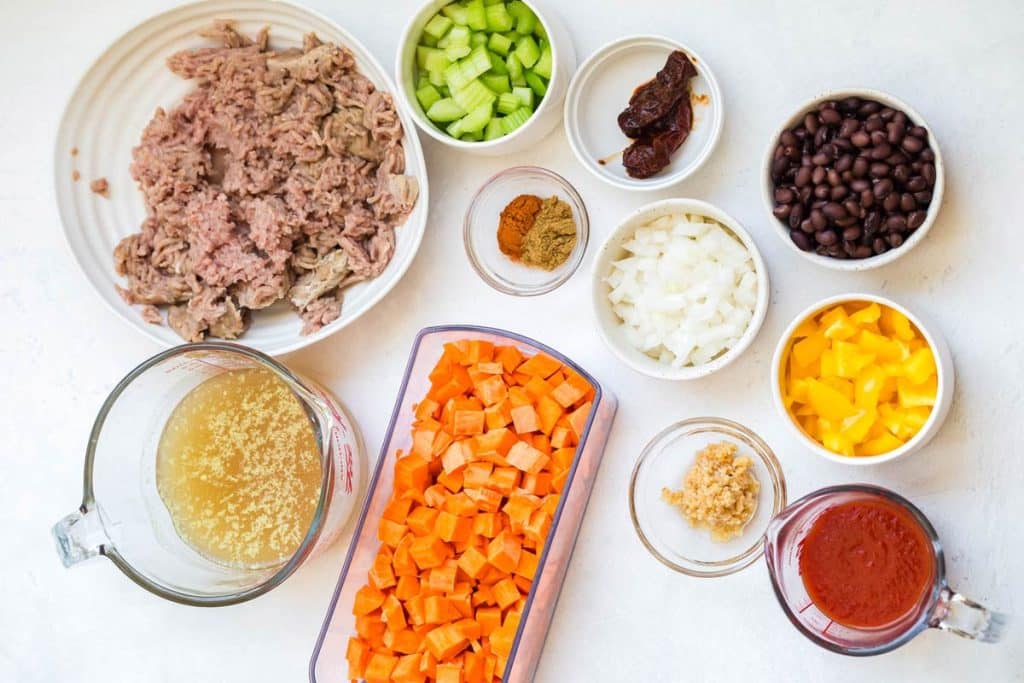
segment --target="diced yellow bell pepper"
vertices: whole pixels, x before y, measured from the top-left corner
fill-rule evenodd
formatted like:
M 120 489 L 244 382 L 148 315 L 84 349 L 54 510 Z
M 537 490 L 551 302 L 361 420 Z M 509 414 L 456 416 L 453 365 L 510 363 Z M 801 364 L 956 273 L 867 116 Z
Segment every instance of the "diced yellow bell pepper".
M 828 346 L 828 340 L 822 335 L 817 333 L 811 336 L 794 343 L 792 350 L 792 356 L 797 365 L 807 367 L 815 363 L 820 357 L 822 353 Z
M 882 386 L 882 388 L 878 398 L 878 403 L 886 403 L 895 401 L 897 393 L 897 378 L 891 376 L 887 376 Z
M 861 330 L 856 337 L 854 341 L 863 351 L 868 352 L 875 353 L 880 361 L 893 361 L 900 360 L 903 355 L 903 350 L 896 341 L 880 334 L 877 334 L 869 330 Z
M 848 318 L 848 314 L 843 305 L 839 304 L 824 312 L 820 316 L 819 323 L 822 329 L 827 328 L 836 322 Z
M 876 355 L 869 352 L 865 354 L 857 344 L 843 341 L 834 341 L 833 349 L 836 365 L 836 374 L 841 377 L 851 379 L 856 378 L 864 368 L 875 361 Z
M 820 381 L 810 378 L 806 380 L 808 385 L 808 402 L 823 418 L 831 420 L 841 420 L 853 413 L 854 409 L 850 400 L 836 389 Z
M 805 379 L 796 379 L 791 382 L 788 393 L 792 400 L 792 401 L 803 404 L 807 403 L 808 399 L 807 382 Z
M 840 318 L 824 328 L 823 334 L 828 338 L 835 340 L 848 340 L 859 332 L 859 328 L 848 318 Z
M 878 405 L 880 396 L 887 377 L 878 365 L 872 365 L 863 369 L 856 379 L 854 385 L 854 401 L 857 406 L 874 408 Z
M 898 404 L 904 408 L 934 405 L 937 394 L 937 376 L 934 375 L 923 383 L 917 384 L 910 382 L 908 378 L 898 378 L 897 383 Z
M 839 377 L 823 377 L 821 381 L 840 392 L 846 399 L 852 403 L 854 400 L 855 395 L 853 383 L 852 381 Z
M 819 330 L 813 316 L 811 316 L 800 323 L 794 331 L 792 335 L 792 339 L 798 339 L 807 337 L 813 335 Z
M 831 432 L 826 432 L 822 434 L 822 443 L 826 449 L 835 453 L 848 456 L 855 456 L 855 451 L 854 446 L 852 442 L 842 434 Z
M 937 370 L 934 357 L 930 348 L 925 347 L 912 352 L 909 358 L 903 362 L 904 375 L 912 384 L 921 384 L 928 380 L 932 376 L 937 374 Z
M 855 447 L 855 454 L 858 456 L 872 456 L 879 455 L 890 452 L 903 445 L 904 442 L 886 431 L 877 437 L 871 438 Z
M 876 302 L 871 303 L 850 315 L 850 321 L 856 325 L 861 326 L 877 322 L 881 315 L 881 307 Z
M 891 335 L 908 342 L 918 336 L 912 324 L 907 317 L 898 311 L 890 307 L 886 306 L 882 311 L 880 321 L 881 328 L 885 334 Z
M 865 440 L 871 428 L 877 420 L 878 414 L 872 406 L 871 408 L 862 408 L 852 415 L 843 420 L 842 425 L 843 433 L 844 437 L 855 444 Z
M 820 371 L 817 375 L 823 379 L 829 377 L 838 377 L 838 365 L 835 354 L 831 349 L 825 349 L 822 353 L 820 359 Z

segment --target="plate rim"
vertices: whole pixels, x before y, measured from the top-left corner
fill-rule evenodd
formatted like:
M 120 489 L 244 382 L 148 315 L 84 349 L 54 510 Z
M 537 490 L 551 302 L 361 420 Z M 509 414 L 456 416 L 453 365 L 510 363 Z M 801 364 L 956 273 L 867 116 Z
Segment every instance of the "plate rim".
M 294 0 L 194 0 L 149 15 L 121 32 L 92 59 L 78 77 L 63 104 L 53 140 L 52 167 L 52 199 L 59 217 L 63 244 L 82 277 L 89 283 L 91 291 L 115 317 L 162 348 L 168 348 L 186 341 L 180 339 L 168 340 L 155 331 L 167 325 L 155 326 L 144 321 L 134 310 L 122 311 L 100 291 L 100 286 L 86 268 L 72 242 L 72 230 L 83 231 L 75 216 L 67 209 L 75 204 L 62 189 L 61 167 L 63 158 L 68 155 L 67 142 L 68 115 L 78 99 L 83 84 L 96 73 L 118 45 L 149 25 L 208 5 L 215 9 L 225 5 L 225 14 L 242 9 L 237 5 L 251 5 L 252 11 L 283 6 L 296 13 L 299 19 L 311 18 L 326 24 L 342 38 L 344 47 L 352 51 L 357 59 L 370 67 L 375 73 L 365 74 L 378 89 L 383 89 L 396 99 L 396 88 L 389 75 L 376 57 L 362 42 L 335 20 Z M 234 341 L 257 349 L 274 357 L 297 351 L 324 340 L 355 322 L 372 309 L 397 286 L 415 260 L 422 243 L 429 217 L 429 181 L 425 158 L 415 125 L 396 100 L 395 110 L 403 127 L 403 145 L 406 150 L 406 158 L 416 166 L 416 177 L 419 188 L 417 203 L 410 215 L 420 213 L 416 221 L 405 220 L 398 228 L 412 228 L 413 233 L 407 257 L 403 263 L 395 263 L 394 254 L 387 267 L 395 266 L 391 280 L 385 283 L 368 298 L 364 306 L 345 320 L 340 317 L 310 335 L 296 334 L 294 338 L 284 343 L 254 344 L 244 334 Z M 113 285 L 119 284 L 111 253 L 110 269 Z

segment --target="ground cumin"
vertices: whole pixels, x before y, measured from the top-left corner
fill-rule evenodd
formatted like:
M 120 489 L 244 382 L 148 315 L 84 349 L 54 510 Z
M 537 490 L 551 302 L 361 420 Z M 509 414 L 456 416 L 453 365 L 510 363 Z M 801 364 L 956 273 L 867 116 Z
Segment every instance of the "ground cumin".
M 542 201 L 538 196 L 524 194 L 514 198 L 501 212 L 497 236 L 499 247 L 502 253 L 516 260 L 520 259 L 522 254 L 522 245 L 524 237 L 533 226 L 537 215 L 542 205 Z
M 522 260 L 525 264 L 546 270 L 553 270 L 564 263 L 573 251 L 577 238 L 577 230 L 570 205 L 557 197 L 553 196 L 544 200 L 531 229 L 525 235 L 522 242 Z

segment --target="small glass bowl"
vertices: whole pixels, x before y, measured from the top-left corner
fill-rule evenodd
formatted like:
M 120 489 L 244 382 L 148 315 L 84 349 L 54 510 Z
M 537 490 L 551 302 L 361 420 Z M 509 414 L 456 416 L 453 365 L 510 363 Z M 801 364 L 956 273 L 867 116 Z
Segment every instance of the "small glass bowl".
M 574 187 L 564 178 L 550 170 L 533 166 L 520 166 L 507 169 L 491 177 L 476 193 L 470 203 L 464 220 L 463 235 L 467 255 L 474 269 L 486 283 L 498 291 L 515 296 L 536 296 L 552 291 L 568 280 L 582 262 L 589 238 L 589 218 L 582 199 Z M 500 251 L 497 240 L 497 231 L 501 212 L 513 198 L 522 194 L 533 194 L 543 199 L 554 195 L 568 203 L 571 208 L 577 229 L 576 245 L 566 262 L 552 271 L 529 267 L 513 260 Z
M 675 571 L 695 577 L 719 577 L 734 573 L 757 561 L 763 555 L 763 542 L 769 523 L 786 505 L 786 487 L 780 464 L 770 448 L 758 435 L 738 423 L 723 418 L 699 417 L 677 422 L 656 435 L 646 446 L 637 461 L 631 477 L 629 496 L 630 512 L 634 527 L 642 543 L 658 560 Z M 681 489 L 684 476 L 694 464 L 697 452 L 710 444 L 728 440 L 738 446 L 737 456 L 747 456 L 753 459 L 753 473 L 760 485 L 758 502 L 753 516 L 739 536 L 725 542 L 713 541 L 708 530 L 691 526 L 679 510 L 662 499 L 662 488 Z

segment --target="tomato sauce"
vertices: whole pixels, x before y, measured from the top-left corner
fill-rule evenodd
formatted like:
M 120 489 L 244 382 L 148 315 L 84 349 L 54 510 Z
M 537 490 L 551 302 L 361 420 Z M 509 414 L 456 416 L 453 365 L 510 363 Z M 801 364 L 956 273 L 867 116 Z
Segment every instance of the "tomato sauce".
M 902 507 L 884 499 L 847 502 L 828 508 L 815 520 L 799 547 L 799 569 L 807 593 L 817 608 L 835 622 L 852 628 L 874 628 L 890 624 L 914 610 L 934 581 L 934 551 L 928 536 L 913 516 Z

